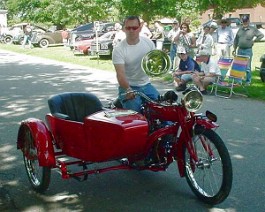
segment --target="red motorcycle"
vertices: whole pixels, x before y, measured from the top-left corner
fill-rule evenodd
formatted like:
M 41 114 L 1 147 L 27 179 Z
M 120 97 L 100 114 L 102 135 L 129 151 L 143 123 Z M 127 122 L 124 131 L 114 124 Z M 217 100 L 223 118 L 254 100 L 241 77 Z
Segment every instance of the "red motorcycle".
M 177 164 L 180 176 L 185 177 L 191 189 L 199 199 L 208 204 L 218 204 L 225 200 L 230 192 L 232 184 L 232 166 L 228 151 L 224 143 L 215 131 L 219 127 L 216 123 L 217 117 L 207 110 L 205 115 L 194 113 L 202 107 L 203 98 L 199 90 L 188 88 L 179 102 L 175 91 L 168 91 L 156 101 L 152 100 L 142 93 L 134 91 L 135 95 L 140 95 L 144 101 L 141 113 L 120 108 L 118 102 L 114 102 L 107 107 L 103 107 L 101 101 L 91 93 L 64 93 L 53 96 L 47 101 L 51 112 L 46 115 L 46 124 L 41 120 L 32 118 L 22 121 L 18 132 L 17 147 L 22 151 L 27 174 L 32 187 L 36 192 L 45 192 L 49 186 L 52 169 L 58 169 L 63 179 L 75 178 L 80 181 L 86 180 L 89 175 L 118 170 L 133 170 L 166 171 L 170 164 Z M 103 167 L 97 169 L 90 167 L 94 163 L 101 163 Z M 109 165 L 109 161 L 117 161 L 117 165 Z

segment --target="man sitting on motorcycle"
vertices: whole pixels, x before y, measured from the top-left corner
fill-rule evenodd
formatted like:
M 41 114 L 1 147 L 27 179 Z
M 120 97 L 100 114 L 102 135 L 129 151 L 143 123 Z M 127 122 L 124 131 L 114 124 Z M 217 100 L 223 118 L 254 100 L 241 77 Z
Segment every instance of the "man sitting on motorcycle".
M 176 89 L 178 91 L 184 91 L 186 88 L 186 83 L 190 81 L 192 81 L 192 72 L 193 74 L 195 70 L 196 71 L 200 72 L 200 67 L 197 62 L 188 55 L 185 48 L 181 46 L 179 46 L 177 50 L 178 55 L 180 59 L 179 67 L 173 75 L 175 83 Z
M 119 98 L 124 108 L 134 110 L 140 112 L 142 103 L 141 96 L 136 96 L 130 91 L 134 90 L 142 92 L 152 99 L 156 100 L 160 94 L 155 87 L 150 83 L 150 79 L 142 69 L 141 64 L 142 58 L 150 51 L 155 49 L 154 43 L 148 38 L 139 36 L 141 30 L 141 26 L 139 17 L 135 16 L 128 16 L 124 21 L 124 31 L 126 35 L 126 39 L 122 41 L 114 48 L 112 56 L 112 61 L 114 65 L 116 72 L 117 80 L 119 84 Z

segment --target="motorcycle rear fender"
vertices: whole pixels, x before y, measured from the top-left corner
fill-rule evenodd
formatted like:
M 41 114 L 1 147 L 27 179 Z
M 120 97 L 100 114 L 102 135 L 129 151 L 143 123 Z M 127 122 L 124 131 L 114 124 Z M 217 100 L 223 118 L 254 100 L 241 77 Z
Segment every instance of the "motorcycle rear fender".
M 18 132 L 17 145 L 17 149 L 21 149 L 23 151 L 25 140 L 25 134 L 27 130 L 28 129 L 29 129 L 34 140 L 34 144 L 37 150 L 37 154 L 39 165 L 39 166 L 54 167 L 56 165 L 54 152 L 52 135 L 51 134 L 44 122 L 38 119 L 33 118 L 29 118 L 29 119 L 22 121 Z

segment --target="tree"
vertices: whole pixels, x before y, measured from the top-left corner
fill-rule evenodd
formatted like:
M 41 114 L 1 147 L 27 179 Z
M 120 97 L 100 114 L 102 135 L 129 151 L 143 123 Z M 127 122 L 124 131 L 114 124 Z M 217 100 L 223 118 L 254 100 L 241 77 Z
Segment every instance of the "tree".
M 78 24 L 85 23 L 97 20 L 102 20 L 106 19 L 109 15 L 107 12 L 112 5 L 112 1 L 108 0 L 19 0 L 21 1 L 13 0 L 7 0 L 10 18 L 19 17 L 23 21 L 31 21 L 37 23 L 39 22 L 44 23 L 51 23 L 58 26 L 62 25 L 71 24 Z
M 221 18 L 224 14 L 239 8 L 249 7 L 253 7 L 259 4 L 265 5 L 264 0 L 214 0 L 133 0 L 60 0 L 1 0 L 0 6 L 8 8 L 8 18 L 11 19 L 18 18 L 22 21 L 28 21 L 46 23 L 51 23 L 57 25 L 77 25 L 83 23 L 91 22 L 97 20 L 105 20 L 112 19 L 121 20 L 128 15 L 138 15 L 148 22 L 158 19 L 162 17 L 176 18 L 180 21 L 187 17 L 188 17 L 192 20 L 198 19 L 199 14 L 211 8 L 214 9 L 214 18 Z

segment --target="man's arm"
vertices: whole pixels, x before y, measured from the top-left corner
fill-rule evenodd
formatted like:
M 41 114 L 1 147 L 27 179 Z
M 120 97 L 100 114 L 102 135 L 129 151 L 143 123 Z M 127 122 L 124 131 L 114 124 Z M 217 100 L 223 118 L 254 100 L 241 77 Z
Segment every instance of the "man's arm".
M 122 87 L 125 91 L 126 92 L 130 92 L 126 94 L 126 99 L 134 99 L 135 97 L 134 93 L 128 91 L 132 91 L 132 90 L 126 77 L 125 72 L 125 68 L 124 64 L 114 64 L 114 68 L 115 66 L 117 80 L 121 88 Z
M 255 37 L 256 37 L 254 41 L 260 41 L 264 36 L 264 34 L 260 31 L 257 29 L 255 31 Z
M 125 89 L 126 91 L 129 87 L 130 89 L 130 86 L 127 80 L 125 73 L 125 69 L 124 64 L 114 64 L 114 68 L 115 66 L 117 80 L 120 86 L 121 87 Z

